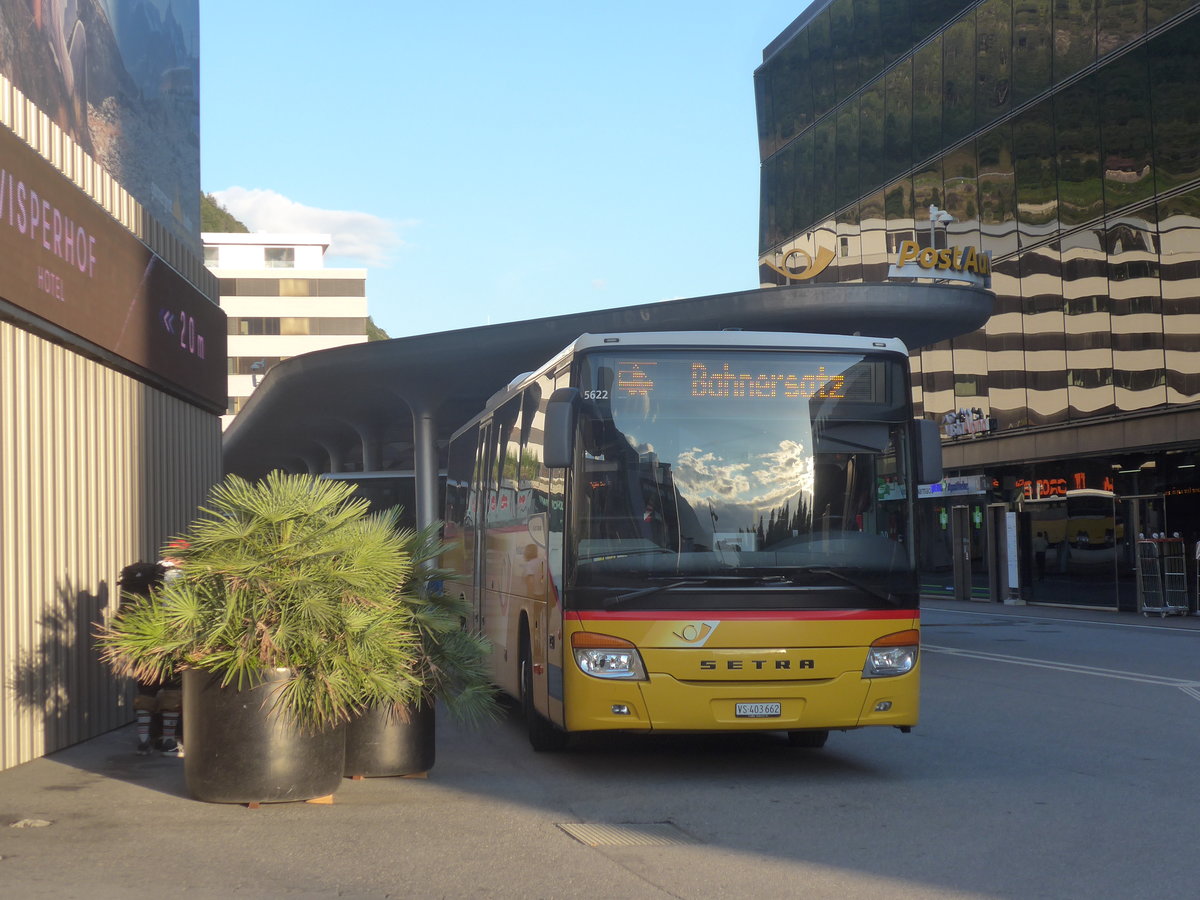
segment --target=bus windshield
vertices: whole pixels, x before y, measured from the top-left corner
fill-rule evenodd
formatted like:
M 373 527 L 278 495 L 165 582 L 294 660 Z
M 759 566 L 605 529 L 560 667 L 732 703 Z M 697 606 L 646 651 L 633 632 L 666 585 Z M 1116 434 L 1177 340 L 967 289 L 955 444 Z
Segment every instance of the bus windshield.
M 694 608 L 706 596 L 712 603 L 757 606 L 916 606 L 916 578 L 907 514 L 902 491 L 890 487 L 906 483 L 907 431 L 911 424 L 904 367 L 895 357 L 819 351 L 661 351 L 586 355 L 579 376 L 584 406 L 577 437 L 570 548 L 574 604 L 584 608 L 667 608 L 682 603 Z

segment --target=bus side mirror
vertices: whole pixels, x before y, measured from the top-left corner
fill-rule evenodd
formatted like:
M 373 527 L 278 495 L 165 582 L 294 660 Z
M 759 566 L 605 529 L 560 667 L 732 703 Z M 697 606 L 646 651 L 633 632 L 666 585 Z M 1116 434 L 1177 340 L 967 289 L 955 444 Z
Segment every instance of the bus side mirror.
M 926 419 L 916 420 L 916 480 L 918 484 L 926 485 L 939 483 L 943 477 L 942 446 L 940 433 L 936 422 Z
M 569 468 L 573 459 L 573 447 L 581 400 L 579 388 L 564 387 L 554 391 L 547 404 L 543 440 L 543 464 L 549 468 Z

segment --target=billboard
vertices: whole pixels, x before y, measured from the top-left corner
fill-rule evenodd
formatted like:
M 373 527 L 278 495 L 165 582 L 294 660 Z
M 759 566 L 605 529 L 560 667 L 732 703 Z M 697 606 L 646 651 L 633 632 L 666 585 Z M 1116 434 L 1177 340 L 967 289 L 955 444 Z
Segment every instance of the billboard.
M 226 408 L 226 318 L 224 312 L 13 133 L 0 128 L 0 297 L 184 388 L 207 401 L 216 412 Z
M 66 132 L 156 219 L 199 256 L 199 223 L 200 174 L 199 149 L 199 34 L 198 0 L 0 0 L 0 72 Z

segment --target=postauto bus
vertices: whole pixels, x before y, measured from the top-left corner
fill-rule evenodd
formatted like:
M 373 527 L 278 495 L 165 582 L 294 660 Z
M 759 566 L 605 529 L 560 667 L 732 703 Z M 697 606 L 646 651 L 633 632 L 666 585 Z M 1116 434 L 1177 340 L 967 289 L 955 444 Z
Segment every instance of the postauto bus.
M 449 585 L 473 603 L 475 626 L 491 640 L 493 680 L 521 703 L 535 750 L 558 749 L 571 733 L 613 730 L 636 732 L 782 731 L 796 746 L 823 747 L 830 731 L 889 725 L 908 732 L 919 713 L 919 620 L 913 508 L 916 485 L 941 479 L 941 445 L 933 422 L 912 419 L 907 348 L 897 339 L 725 331 L 583 335 L 535 372 L 517 378 L 451 438 L 444 537 L 453 545 L 443 561 L 461 577 Z

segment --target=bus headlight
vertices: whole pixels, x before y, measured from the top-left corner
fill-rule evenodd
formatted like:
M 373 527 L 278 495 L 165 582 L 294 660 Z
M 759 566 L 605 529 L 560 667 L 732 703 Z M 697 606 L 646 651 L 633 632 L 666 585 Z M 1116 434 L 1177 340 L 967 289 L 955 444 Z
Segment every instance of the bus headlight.
M 579 632 L 572 635 L 572 649 L 577 664 L 584 673 L 597 678 L 635 680 L 647 680 L 644 666 L 636 646 L 631 642 L 617 637 L 589 632 Z
M 862 676 L 868 678 L 899 676 L 912 671 L 918 660 L 920 636 L 917 630 L 909 630 L 888 635 L 876 640 L 869 649 Z

